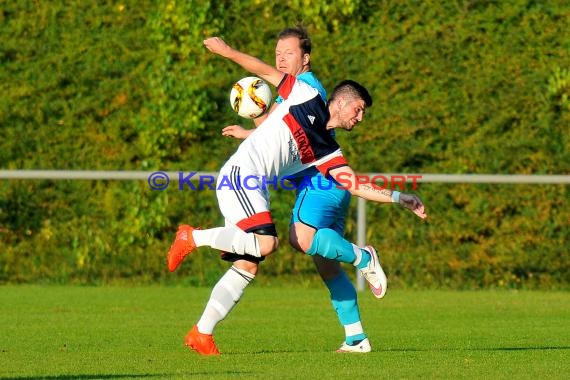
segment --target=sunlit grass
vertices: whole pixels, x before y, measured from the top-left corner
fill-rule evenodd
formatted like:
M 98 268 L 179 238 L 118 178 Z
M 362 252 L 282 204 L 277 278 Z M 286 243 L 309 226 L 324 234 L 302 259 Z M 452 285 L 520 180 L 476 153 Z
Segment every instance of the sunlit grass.
M 366 355 L 338 354 L 334 352 L 343 340 L 343 333 L 329 304 L 327 291 L 323 288 L 267 287 L 252 285 L 229 318 L 219 325 L 215 335 L 222 357 L 201 357 L 183 346 L 184 335 L 199 317 L 210 292 L 207 288 L 161 287 L 68 287 L 8 286 L 0 287 L 0 379 L 26 379 L 39 378 L 57 379 L 172 378 L 329 379 L 381 377 L 393 379 L 428 378 L 455 379 L 459 378 L 504 379 L 563 379 L 570 371 L 568 358 L 570 351 L 570 292 L 511 292 L 489 291 L 467 292 L 441 291 L 392 291 L 380 302 L 367 293 L 359 294 L 363 324 L 373 346 L 373 352 Z

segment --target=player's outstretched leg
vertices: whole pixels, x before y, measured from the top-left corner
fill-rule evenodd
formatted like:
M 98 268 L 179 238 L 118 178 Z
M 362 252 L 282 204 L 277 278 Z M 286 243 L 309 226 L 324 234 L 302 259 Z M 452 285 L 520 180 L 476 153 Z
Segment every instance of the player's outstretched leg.
M 378 298 L 384 297 L 387 289 L 387 278 L 380 264 L 378 256 L 374 248 L 368 245 L 365 249 L 351 243 L 345 239 L 337 232 L 328 228 L 318 229 L 313 238 L 311 246 L 306 253 L 310 255 L 319 255 L 337 261 L 350 263 L 359 269 L 364 277 L 369 283 L 373 294 Z
M 198 228 L 194 228 L 188 225 L 181 225 L 178 230 L 177 234 L 168 254 L 168 267 L 171 272 L 175 271 L 187 255 L 193 251 L 196 247 L 207 246 L 224 251 L 231 252 L 240 255 L 250 255 L 256 257 L 261 257 L 260 244 L 254 233 L 247 233 L 236 227 L 217 227 L 203 230 Z

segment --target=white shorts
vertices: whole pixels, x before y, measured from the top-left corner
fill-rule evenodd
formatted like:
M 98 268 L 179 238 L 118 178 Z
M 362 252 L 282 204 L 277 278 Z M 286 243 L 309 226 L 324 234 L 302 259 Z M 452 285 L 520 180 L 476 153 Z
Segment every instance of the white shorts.
M 269 190 L 262 180 L 261 176 L 250 173 L 248 170 L 238 166 L 226 164 L 220 170 L 216 186 L 216 194 L 218 201 L 219 207 L 225 219 L 227 225 L 234 225 L 247 232 L 251 232 L 260 229 L 275 229 L 270 210 Z

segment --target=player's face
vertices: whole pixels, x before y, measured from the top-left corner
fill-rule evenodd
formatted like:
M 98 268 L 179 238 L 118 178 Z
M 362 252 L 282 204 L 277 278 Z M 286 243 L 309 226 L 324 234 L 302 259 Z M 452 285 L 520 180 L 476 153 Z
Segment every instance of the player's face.
M 275 52 L 276 68 L 281 71 L 293 75 L 298 75 L 304 72 L 308 66 L 308 59 L 309 55 L 302 52 L 299 39 L 295 37 L 287 37 L 277 41 Z
M 363 99 L 357 99 L 355 100 L 347 100 L 349 101 L 340 100 L 340 106 L 338 114 L 339 127 L 346 130 L 350 131 L 363 119 L 365 112 L 366 105 Z

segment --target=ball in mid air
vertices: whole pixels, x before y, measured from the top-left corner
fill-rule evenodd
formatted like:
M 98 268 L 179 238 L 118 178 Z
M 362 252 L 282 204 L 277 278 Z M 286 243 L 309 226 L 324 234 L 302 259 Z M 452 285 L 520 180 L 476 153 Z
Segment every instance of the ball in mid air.
M 245 118 L 251 119 L 259 117 L 268 110 L 272 100 L 272 93 L 268 84 L 263 80 L 257 77 L 246 77 L 241 79 L 233 85 L 230 94 L 230 103 L 233 110 L 239 115 Z

